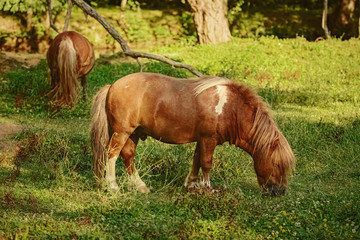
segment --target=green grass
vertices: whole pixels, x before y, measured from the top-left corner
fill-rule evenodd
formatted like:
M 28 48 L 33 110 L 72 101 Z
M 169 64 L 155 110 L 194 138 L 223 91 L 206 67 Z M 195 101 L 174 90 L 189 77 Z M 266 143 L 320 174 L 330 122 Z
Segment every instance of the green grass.
M 92 175 L 89 130 L 91 100 L 80 102 L 73 110 L 64 109 L 53 116 L 49 103 L 43 96 L 48 88 L 45 62 L 28 70 L 20 69 L 3 76 L 0 86 L 0 120 L 6 121 L 10 119 L 26 126 L 26 131 L 16 136 L 24 150 L 17 160 L 3 162 L 0 166 L 0 237 L 22 239 L 31 238 L 128 239 L 355 239 L 360 239 L 360 120 L 359 116 L 360 68 L 360 43 L 356 40 L 344 41 L 332 40 L 315 43 L 308 42 L 301 38 L 285 40 L 273 38 L 261 38 L 257 40 L 237 39 L 225 44 L 188 47 L 178 46 L 157 48 L 150 51 L 194 66 L 205 74 L 223 76 L 251 85 L 268 101 L 274 112 L 275 118 L 294 151 L 297 158 L 297 168 L 289 182 L 289 191 L 285 196 L 272 198 L 262 196 L 256 180 L 251 157 L 241 150 L 227 144 L 218 147 L 214 155 L 214 167 L 212 171 L 212 184 L 219 189 L 219 193 L 212 195 L 199 195 L 188 193 L 182 186 L 190 167 L 195 144 L 169 145 L 150 139 L 139 144 L 136 156 L 136 164 L 143 179 L 151 189 L 151 193 L 144 195 L 127 191 L 125 168 L 119 158 L 117 166 L 117 173 L 121 196 L 102 192 L 97 188 Z M 128 74 L 138 71 L 138 65 L 131 63 L 103 64 L 99 62 L 88 76 L 88 95 L 92 97 L 100 87 Z M 191 73 L 156 62 L 146 62 L 145 70 L 180 77 L 190 77 Z M 14 172 L 14 164 L 20 166 L 20 174 L 12 181 L 5 180 Z

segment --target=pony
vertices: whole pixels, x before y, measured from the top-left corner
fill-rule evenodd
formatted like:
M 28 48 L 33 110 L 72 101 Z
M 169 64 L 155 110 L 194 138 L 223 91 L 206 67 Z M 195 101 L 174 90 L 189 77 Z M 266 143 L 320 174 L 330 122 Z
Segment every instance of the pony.
M 91 123 L 91 140 L 93 152 L 93 167 L 96 178 L 112 190 L 118 190 L 115 173 L 115 164 L 118 157 L 122 156 L 129 178 L 129 186 L 143 193 L 150 191 L 140 177 L 134 163 L 135 152 L 139 139 L 143 140 L 150 136 L 165 143 L 178 144 L 197 142 L 191 170 L 185 181 L 185 186 L 190 191 L 197 189 L 203 189 L 207 191 L 213 191 L 210 182 L 210 171 L 212 167 L 213 154 L 216 146 L 228 142 L 244 150 L 252 156 L 258 183 L 263 193 L 270 196 L 283 195 L 287 187 L 287 176 L 295 167 L 295 157 L 289 144 L 274 121 L 267 104 L 248 86 L 241 84 L 237 84 L 225 78 L 207 76 L 195 79 L 181 79 L 154 73 L 134 73 L 117 80 L 114 84 L 104 86 L 98 91 L 93 100 Z M 198 177 L 200 168 L 202 173 L 200 180 Z
M 95 60 L 94 50 L 92 44 L 83 36 L 81 34 L 74 31 L 65 31 L 56 36 L 52 42 L 47 53 L 47 60 L 51 75 L 51 90 L 48 94 L 51 98 L 54 105 L 57 106 L 61 106 L 66 105 L 70 107 L 74 106 L 77 100 L 78 93 L 80 88 L 77 79 L 81 77 L 81 83 L 83 90 L 83 99 L 86 100 L 86 76 L 93 68 Z

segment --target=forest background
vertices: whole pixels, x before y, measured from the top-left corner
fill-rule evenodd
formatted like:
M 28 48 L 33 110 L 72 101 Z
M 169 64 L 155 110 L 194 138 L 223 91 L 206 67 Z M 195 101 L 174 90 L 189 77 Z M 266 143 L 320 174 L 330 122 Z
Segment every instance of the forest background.
M 228 21 L 228 27 L 233 37 L 259 38 L 261 36 L 275 36 L 279 38 L 293 38 L 299 36 L 305 37 L 310 42 L 325 36 L 322 27 L 322 14 L 325 2 L 328 2 L 328 24 L 331 35 L 345 39 L 359 36 L 359 1 L 353 0 L 332 0 L 328 1 L 318 0 L 295 1 L 285 0 L 274 1 L 246 0 L 215 0 L 211 4 L 227 5 L 223 11 Z M 139 1 L 131 0 L 102 0 L 100 1 L 86 1 L 109 21 L 112 25 L 129 44 L 137 48 L 147 48 L 151 46 L 170 45 L 176 43 L 193 45 L 199 42 L 199 38 L 193 16 L 197 9 L 193 6 L 197 4 L 197 1 L 171 0 L 157 1 L 143 0 Z M 2 23 L 0 27 L 0 49 L 7 50 L 38 52 L 46 51 L 48 44 L 56 34 L 50 27 L 46 0 L 0 0 L 0 19 Z M 82 14 L 75 13 L 81 11 L 75 6 L 70 28 L 85 34 L 97 48 L 113 49 L 119 46 L 114 41 L 98 23 L 92 24 L 92 20 L 86 27 L 86 22 L 88 22 Z M 52 0 L 52 7 L 54 20 L 60 29 L 62 29 L 66 12 L 67 0 Z

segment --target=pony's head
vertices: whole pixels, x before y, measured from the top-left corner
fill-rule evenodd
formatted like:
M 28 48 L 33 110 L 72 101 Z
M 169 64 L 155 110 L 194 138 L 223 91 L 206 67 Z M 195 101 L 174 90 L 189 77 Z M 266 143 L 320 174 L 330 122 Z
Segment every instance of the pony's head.
M 254 165 L 258 182 L 265 195 L 274 196 L 285 194 L 287 186 L 287 177 L 295 167 L 295 157 L 291 148 L 286 139 L 280 131 L 269 112 L 265 104 L 255 109 L 254 121 L 253 126 L 250 132 L 251 138 Z
M 274 196 L 281 195 L 285 194 L 287 186 L 287 176 L 290 174 L 294 167 L 295 162 L 295 158 L 293 153 L 288 143 L 282 134 L 279 132 L 281 135 L 270 144 L 270 148 L 267 150 L 263 149 L 257 152 L 253 155 L 255 168 L 256 173 L 258 182 L 264 194 L 270 196 Z

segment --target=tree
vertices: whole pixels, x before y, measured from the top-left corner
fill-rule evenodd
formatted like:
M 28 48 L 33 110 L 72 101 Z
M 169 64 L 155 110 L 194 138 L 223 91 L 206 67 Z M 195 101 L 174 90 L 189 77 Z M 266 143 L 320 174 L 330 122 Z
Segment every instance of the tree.
M 349 39 L 350 37 L 355 36 L 359 34 L 358 31 L 357 27 L 358 21 L 355 21 L 354 13 L 355 11 L 356 4 L 356 0 L 341 0 L 329 18 L 329 28 L 331 31 L 332 35 L 341 36 L 343 40 Z
M 125 11 L 127 3 L 127 0 L 121 0 L 121 10 L 124 11 Z
M 232 38 L 229 28 L 229 25 L 227 17 L 228 5 L 228 0 L 187 0 L 194 14 L 194 20 L 200 44 L 207 44 L 211 43 L 213 44 L 230 41 Z

